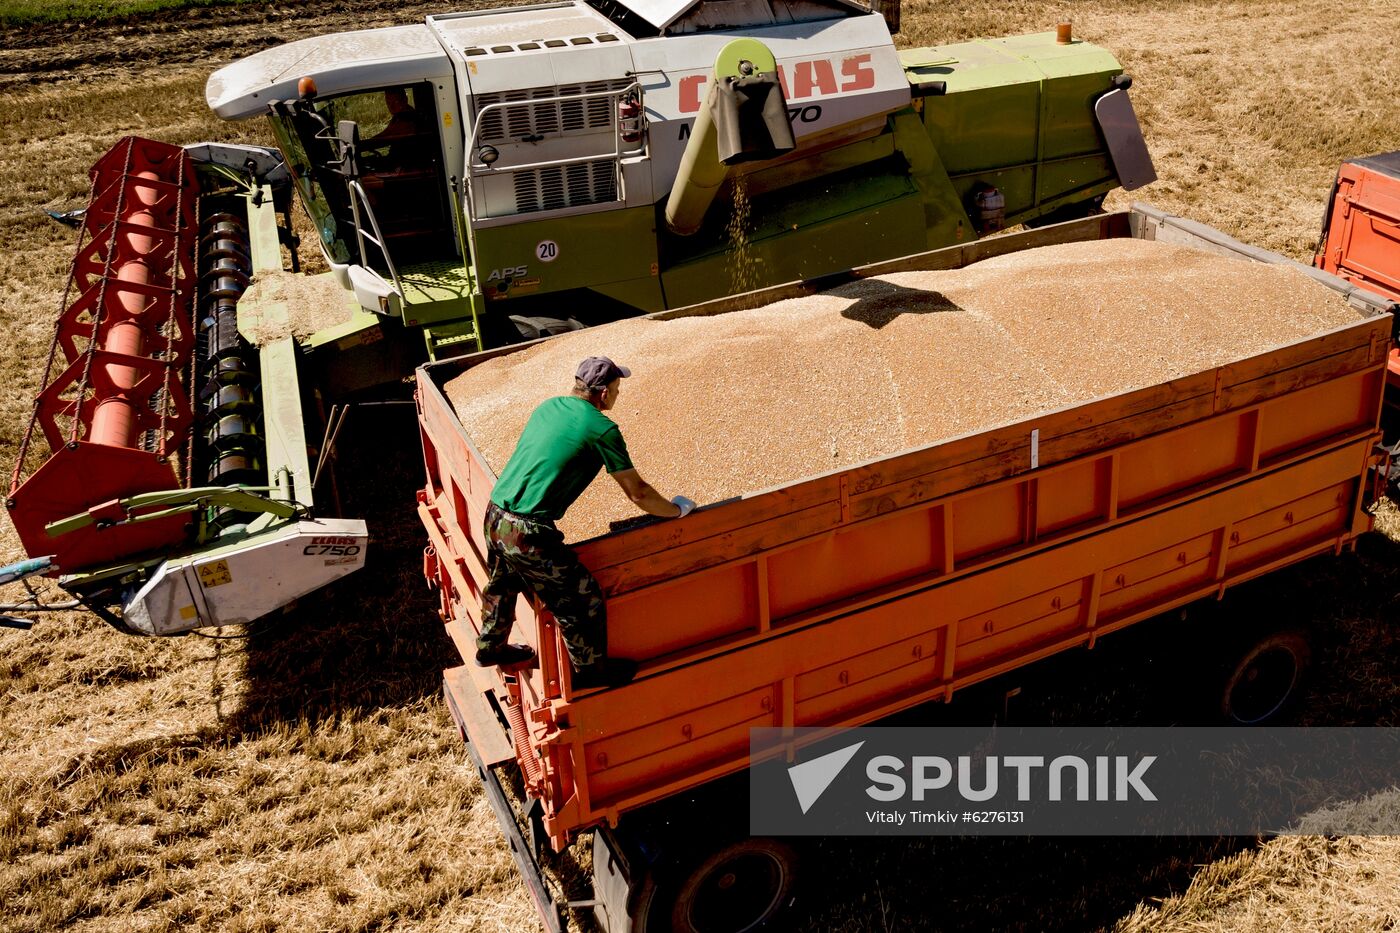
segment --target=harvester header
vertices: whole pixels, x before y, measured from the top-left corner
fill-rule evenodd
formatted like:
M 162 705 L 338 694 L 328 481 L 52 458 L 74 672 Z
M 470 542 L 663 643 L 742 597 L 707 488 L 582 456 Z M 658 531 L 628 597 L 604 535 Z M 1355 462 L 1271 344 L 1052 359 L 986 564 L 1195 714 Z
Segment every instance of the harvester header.
M 179 147 L 132 137 L 109 152 L 91 170 L 93 196 L 83 221 L 83 242 L 74 259 L 69 289 L 72 296 L 57 324 L 46 374 L 12 479 L 7 505 L 23 543 L 31 554 L 53 554 L 59 567 L 82 567 L 171 545 L 183 538 L 183 518 L 124 523 L 114 503 L 118 498 L 187 484 L 188 475 L 181 467 L 194 415 L 185 384 L 194 344 L 195 246 L 198 236 L 196 209 L 199 188 L 190 158 Z M 66 534 L 51 535 L 48 524 L 89 509 L 102 519 Z M 49 450 L 35 474 L 24 478 L 22 468 L 38 433 Z
M 86 606 L 126 632 L 164 635 L 253 620 L 363 564 L 364 522 L 314 518 L 292 341 L 259 350 L 239 335 L 237 303 L 267 256 L 258 256 L 249 228 L 272 215 L 272 190 L 255 183 L 259 166 L 275 175 L 278 164 L 264 151 L 206 144 L 189 149 L 129 136 L 98 161 L 91 172 L 92 190 L 44 377 L 11 479 L 6 505 L 26 551 Z M 275 226 L 270 231 L 271 261 L 280 267 Z M 336 541 L 331 561 L 317 541 Z M 242 165 L 247 179 L 228 165 Z

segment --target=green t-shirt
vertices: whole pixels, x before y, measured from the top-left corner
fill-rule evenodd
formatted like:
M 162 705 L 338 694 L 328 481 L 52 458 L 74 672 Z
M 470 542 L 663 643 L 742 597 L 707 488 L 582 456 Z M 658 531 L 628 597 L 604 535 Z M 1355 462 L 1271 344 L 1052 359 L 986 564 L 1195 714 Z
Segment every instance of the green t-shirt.
M 624 441 L 616 424 L 586 400 L 573 396 L 550 398 L 540 404 L 530 417 L 512 455 L 495 484 L 490 501 L 510 512 L 543 521 L 558 521 L 604 466 L 610 474 L 633 467 Z

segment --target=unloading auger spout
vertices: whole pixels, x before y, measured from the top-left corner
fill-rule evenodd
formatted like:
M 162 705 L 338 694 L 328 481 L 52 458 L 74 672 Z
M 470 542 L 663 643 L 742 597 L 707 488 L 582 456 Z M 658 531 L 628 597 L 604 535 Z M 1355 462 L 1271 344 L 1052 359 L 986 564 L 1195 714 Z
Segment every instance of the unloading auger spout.
M 752 39 L 735 39 L 722 49 L 715 61 L 715 79 L 696 119 L 665 209 L 666 226 L 678 235 L 691 235 L 699 230 L 709 207 L 729 172 L 729 167 L 742 162 L 769 160 L 793 150 L 796 146 L 774 55 L 763 43 Z

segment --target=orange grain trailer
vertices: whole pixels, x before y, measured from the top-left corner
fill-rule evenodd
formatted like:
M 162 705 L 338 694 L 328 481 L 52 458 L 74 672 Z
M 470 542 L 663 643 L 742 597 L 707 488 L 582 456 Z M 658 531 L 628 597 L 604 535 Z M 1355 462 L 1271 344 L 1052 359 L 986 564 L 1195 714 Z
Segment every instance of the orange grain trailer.
M 1385 306 L 1324 272 L 1307 270 L 1351 298 L 1356 322 L 1228 365 L 719 503 L 685 518 L 618 531 L 577 546 L 608 597 L 610 652 L 642 662 L 636 681 L 612 690 L 574 691 L 563 647 L 550 615 L 522 598 L 515 633 L 537 647 L 540 665 L 512 676 L 468 664 L 446 672 L 446 694 L 548 928 L 560 928 L 562 910 L 539 877 L 532 843 L 562 848 L 579 832 L 594 827 L 595 913 L 606 930 L 747 929 L 784 906 L 793 878 L 792 852 L 784 842 L 724 833 L 722 811 L 745 814 L 743 774 L 751 728 L 864 725 L 1070 648 L 1093 647 L 1099 637 L 1316 554 L 1341 552 L 1372 525 L 1368 513 L 1384 458 L 1377 426 L 1394 323 Z M 465 658 L 473 655 L 484 572 L 482 515 L 495 478 L 440 388 L 463 370 L 516 347 L 428 365 L 419 371 L 417 398 L 428 479 L 418 508 L 429 535 L 424 571 L 441 593 L 442 616 Z M 958 267 L 986 257 L 1058 242 L 1135 236 L 1283 263 L 1206 227 L 1140 208 L 856 269 L 853 275 Z M 715 314 L 764 304 L 811 290 L 793 284 L 661 315 Z M 492 766 L 511 762 L 518 768 L 533 842 L 525 840 Z M 733 792 L 725 806 L 691 804 Z

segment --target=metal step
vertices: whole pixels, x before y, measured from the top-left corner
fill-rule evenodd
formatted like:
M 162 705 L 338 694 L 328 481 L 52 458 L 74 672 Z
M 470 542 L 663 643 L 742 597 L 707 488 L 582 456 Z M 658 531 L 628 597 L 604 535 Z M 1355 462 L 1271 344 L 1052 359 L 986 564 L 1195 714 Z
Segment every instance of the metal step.
M 453 716 L 464 736 L 475 748 L 483 764 L 488 767 L 514 759 L 514 751 L 487 698 L 480 692 L 467 667 L 464 665 L 444 671 L 444 691 Z

